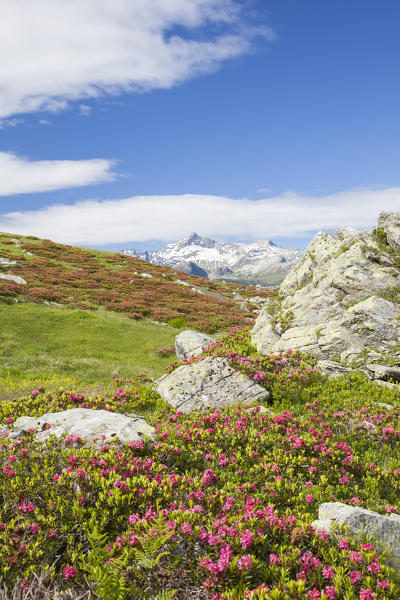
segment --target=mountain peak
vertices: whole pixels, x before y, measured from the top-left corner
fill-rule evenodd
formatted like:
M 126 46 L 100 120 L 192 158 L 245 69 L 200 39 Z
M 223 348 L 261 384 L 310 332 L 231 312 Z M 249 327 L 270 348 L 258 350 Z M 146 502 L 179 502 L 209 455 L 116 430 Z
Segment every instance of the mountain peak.
M 177 243 L 183 246 L 187 246 L 194 245 L 203 247 L 208 248 L 213 248 L 217 242 L 208 238 L 203 238 L 193 231 L 189 236 L 185 238 L 180 242 Z

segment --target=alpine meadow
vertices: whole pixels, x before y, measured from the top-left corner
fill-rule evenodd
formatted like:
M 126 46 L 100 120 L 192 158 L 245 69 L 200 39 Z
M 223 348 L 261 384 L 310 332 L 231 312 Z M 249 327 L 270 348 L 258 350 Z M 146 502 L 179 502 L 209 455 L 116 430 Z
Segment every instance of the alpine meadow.
M 400 5 L 394 0 L 308 1 L 279 0 L 4 0 L 0 1 L 0 423 L 0 600 L 400 600 L 400 182 L 399 177 L 400 129 L 398 65 Z

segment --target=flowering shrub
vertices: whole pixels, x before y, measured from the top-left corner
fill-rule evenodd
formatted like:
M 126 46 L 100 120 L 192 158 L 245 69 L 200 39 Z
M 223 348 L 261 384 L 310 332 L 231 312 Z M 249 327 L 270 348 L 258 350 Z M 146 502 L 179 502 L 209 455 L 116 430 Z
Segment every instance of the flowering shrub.
M 163 357 L 170 356 L 170 355 L 175 353 L 175 349 L 173 345 L 172 347 L 163 347 L 156 351 L 156 354 Z
M 225 336 L 220 338 L 206 346 L 200 356 L 193 356 L 183 363 L 187 365 L 199 362 L 209 356 L 217 357 L 226 359 L 232 367 L 252 378 L 262 386 L 269 390 L 275 400 L 289 395 L 293 401 L 295 393 L 301 394 L 305 386 L 313 381 L 317 372 L 315 359 L 298 351 L 287 350 L 276 355 L 259 355 L 256 349 L 251 343 L 249 329 L 241 330 L 233 329 Z M 166 367 L 166 371 L 170 373 L 181 364 L 176 361 L 171 363 Z
M 373 542 L 352 540 L 343 532 L 332 538 L 310 527 L 322 502 L 335 500 L 385 513 L 400 513 L 399 497 L 400 491 L 400 409 L 383 409 L 371 401 L 399 402 L 398 394 L 364 381 L 359 375 L 326 383 L 303 381 L 311 401 L 295 410 L 272 408 L 271 415 L 240 406 L 185 415 L 166 408 L 149 386 L 137 386 L 137 381 L 115 381 L 115 392 L 108 397 L 88 398 L 78 390 L 49 394 L 38 386 L 25 400 L 0 404 L 2 423 L 24 414 L 37 415 L 74 406 L 101 408 L 127 413 L 147 411 L 158 436 L 157 442 L 134 442 L 121 447 L 108 443 L 95 451 L 76 436 L 67 436 L 63 442 L 51 440 L 43 448 L 34 444 L 34 433 L 29 431 L 21 441 L 0 437 L 0 475 L 3 501 L 0 510 L 0 576 L 10 589 L 22 582 L 28 587 L 37 572 L 48 571 L 48 588 L 90 590 L 93 598 L 155 598 L 163 593 L 176 600 L 199 598 L 210 600 L 235 599 L 318 599 L 381 600 L 398 598 L 399 581 L 377 554 Z M 370 430 L 363 423 L 374 423 Z

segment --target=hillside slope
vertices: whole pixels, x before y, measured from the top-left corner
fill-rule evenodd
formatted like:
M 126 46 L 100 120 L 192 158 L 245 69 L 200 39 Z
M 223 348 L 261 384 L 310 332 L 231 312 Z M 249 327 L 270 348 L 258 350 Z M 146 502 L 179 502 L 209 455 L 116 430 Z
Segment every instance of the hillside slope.
M 77 308 L 91 310 L 100 307 L 125 314 L 135 320 L 146 318 L 162 322 L 169 322 L 180 319 L 171 325 L 191 327 L 209 332 L 251 325 L 258 305 L 250 301 L 254 297 L 260 301 L 273 293 L 235 284 L 208 281 L 201 278 L 177 273 L 169 268 L 150 264 L 136 258 L 125 256 L 115 253 L 92 250 L 58 244 L 48 240 L 0 233 L 0 298 L 4 301 L 26 300 L 36 302 L 52 302 Z

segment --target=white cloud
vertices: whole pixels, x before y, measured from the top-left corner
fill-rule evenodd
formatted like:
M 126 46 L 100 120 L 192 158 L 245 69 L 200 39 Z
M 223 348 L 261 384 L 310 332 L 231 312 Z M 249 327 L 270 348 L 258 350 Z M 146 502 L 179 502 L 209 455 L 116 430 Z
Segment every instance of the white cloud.
M 87 200 L 71 205 L 57 204 L 33 211 L 21 211 L 0 215 L 0 230 L 18 234 L 35 235 L 52 239 L 59 242 L 99 246 L 114 243 L 124 244 L 128 242 L 152 240 L 170 241 L 179 239 L 192 231 L 211 237 L 222 239 L 233 237 L 250 240 L 263 239 L 306 237 L 321 229 L 333 229 L 342 225 L 368 229 L 375 224 L 380 210 L 396 211 L 400 209 L 400 187 L 375 189 L 356 189 L 319 197 L 307 197 L 292 193 L 258 200 L 236 199 L 206 195 L 156 196 L 141 196 L 117 200 Z
M 112 169 L 116 161 L 104 159 L 76 160 L 48 160 L 32 161 L 18 156 L 12 153 L 0 152 L 0 196 L 48 191 L 95 184 L 113 180 L 116 176 Z
M 24 119 L 18 118 L 14 118 L 10 119 L 4 119 L 0 120 L 0 129 L 12 128 L 24 123 Z
M 79 111 L 82 116 L 89 116 L 92 110 L 91 106 L 83 104 L 80 104 L 79 107 Z
M 34 0 L 2 0 L 0 27 L 0 119 L 15 114 L 44 110 L 53 111 L 64 110 L 70 100 L 98 97 L 106 93 L 116 95 L 123 91 L 143 91 L 170 87 L 202 73 L 212 71 L 224 61 L 249 52 L 255 35 L 261 35 L 271 40 L 275 36 L 269 28 L 253 27 L 246 20 L 246 13 L 240 0 Z M 206 24 L 213 35 L 205 36 Z

